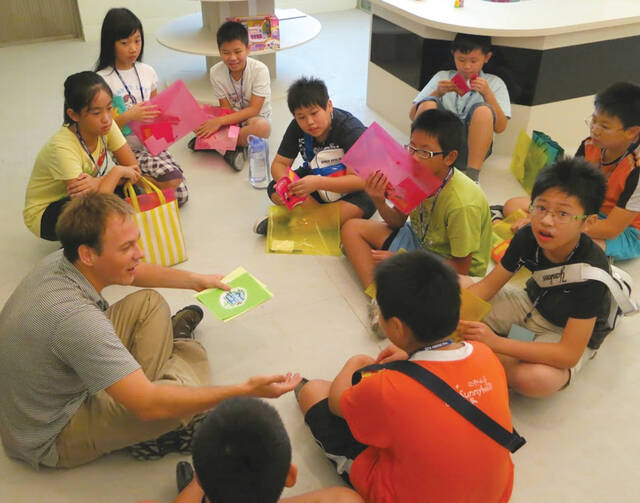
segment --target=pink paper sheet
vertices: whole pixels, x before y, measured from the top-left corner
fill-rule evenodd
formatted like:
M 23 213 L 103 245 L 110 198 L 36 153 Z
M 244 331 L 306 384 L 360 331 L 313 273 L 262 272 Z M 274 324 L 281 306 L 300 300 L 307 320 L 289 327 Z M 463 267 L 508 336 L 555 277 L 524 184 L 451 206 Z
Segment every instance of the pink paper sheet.
M 195 144 L 195 150 L 212 149 L 217 150 L 222 156 L 227 151 L 232 151 L 236 149 L 240 127 L 233 125 L 229 126 L 224 126 L 211 136 L 207 138 L 197 138 Z
M 391 137 L 381 126 L 374 121 L 342 158 L 341 162 L 365 180 L 373 173 L 380 171 L 387 177 L 390 185 L 386 196 L 403 214 L 408 214 L 414 209 L 425 199 L 435 193 L 442 182 L 429 171 L 418 163 L 413 156 Z
M 224 126 L 211 136 L 207 138 L 197 138 L 194 146 L 195 150 L 203 150 L 212 149 L 217 150 L 222 156 L 227 151 L 231 151 L 236 149 L 239 130 L 238 125 Z M 233 110 L 205 104 L 202 108 L 208 119 L 214 117 L 220 117 L 234 113 Z
M 156 155 L 206 121 L 207 116 L 182 81 L 178 80 L 146 103 L 155 104 L 162 114 L 151 123 L 130 122 L 129 125 L 134 133 L 145 145 L 152 155 Z M 146 127 L 151 126 L 152 136 L 145 137 L 142 129 Z M 171 128 L 172 139 L 168 140 L 167 126 Z M 164 124 L 159 131 L 153 128 L 159 124 Z

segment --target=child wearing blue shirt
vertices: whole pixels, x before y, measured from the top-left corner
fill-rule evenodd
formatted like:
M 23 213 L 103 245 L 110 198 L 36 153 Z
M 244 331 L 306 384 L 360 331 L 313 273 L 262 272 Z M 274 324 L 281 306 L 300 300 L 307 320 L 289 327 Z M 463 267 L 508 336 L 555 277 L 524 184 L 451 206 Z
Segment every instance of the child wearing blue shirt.
M 506 85 L 499 77 L 483 72 L 482 68 L 491 59 L 491 39 L 487 36 L 457 34 L 452 44 L 452 52 L 456 69 L 436 73 L 414 100 L 410 112 L 411 121 L 422 111 L 435 108 L 443 108 L 456 114 L 465 124 L 467 151 L 461 151 L 456 166 L 477 182 L 482 164 L 491 152 L 494 131 L 499 134 L 504 131 L 511 114 L 509 94 Z

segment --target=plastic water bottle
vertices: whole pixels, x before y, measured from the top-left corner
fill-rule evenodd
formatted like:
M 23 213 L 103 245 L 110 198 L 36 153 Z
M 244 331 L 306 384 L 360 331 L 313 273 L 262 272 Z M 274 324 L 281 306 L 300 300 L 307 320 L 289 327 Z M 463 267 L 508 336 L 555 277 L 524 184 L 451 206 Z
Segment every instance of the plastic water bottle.
M 250 134 L 247 139 L 248 142 L 249 160 L 250 167 L 249 172 L 249 179 L 250 183 L 254 188 L 263 189 L 267 187 L 269 179 L 269 157 L 268 144 L 267 140 Z

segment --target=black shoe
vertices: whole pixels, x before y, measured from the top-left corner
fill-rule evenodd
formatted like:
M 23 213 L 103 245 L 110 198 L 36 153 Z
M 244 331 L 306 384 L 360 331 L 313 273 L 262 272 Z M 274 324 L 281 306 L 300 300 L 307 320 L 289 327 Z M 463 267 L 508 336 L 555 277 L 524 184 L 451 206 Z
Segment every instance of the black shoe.
M 490 207 L 491 219 L 492 222 L 504 219 L 504 206 L 502 205 L 491 205 Z
M 196 138 L 198 137 L 193 137 L 188 143 L 187 145 L 190 150 L 195 151 L 196 151 L 195 146 Z
M 256 234 L 257 234 L 265 236 L 267 235 L 268 227 L 268 217 L 261 217 L 254 223 L 253 230 Z
M 181 309 L 172 316 L 173 336 L 174 339 L 186 338 L 191 340 L 193 337 L 193 332 L 203 318 L 203 311 L 198 305 L 190 305 Z
M 194 471 L 192 466 L 189 462 L 183 461 L 179 461 L 176 466 L 176 480 L 178 493 L 180 493 L 190 484 L 193 479 L 194 475 Z
M 243 170 L 245 165 L 246 158 L 245 147 L 238 147 L 235 151 L 227 151 L 223 157 L 228 164 L 236 171 L 238 172 Z
M 138 460 L 154 460 L 159 459 L 172 452 L 176 452 L 184 454 L 190 454 L 194 434 L 198 427 L 201 421 L 205 418 L 204 414 L 194 417 L 188 425 L 182 428 L 168 432 L 153 440 L 146 441 L 127 447 L 127 452 L 133 457 Z

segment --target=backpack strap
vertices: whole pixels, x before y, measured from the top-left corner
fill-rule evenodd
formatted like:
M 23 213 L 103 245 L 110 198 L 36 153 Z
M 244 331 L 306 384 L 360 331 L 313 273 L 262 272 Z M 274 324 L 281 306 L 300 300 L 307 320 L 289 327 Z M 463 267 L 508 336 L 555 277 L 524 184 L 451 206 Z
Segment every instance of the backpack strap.
M 584 282 L 590 280 L 598 281 L 605 284 L 608 288 L 614 300 L 625 316 L 626 315 L 637 313 L 639 309 L 637 302 L 630 297 L 632 280 L 628 274 L 617 267 L 611 266 L 612 273 L 608 273 L 602 269 L 585 263 L 576 263 L 540 270 L 533 273 L 532 277 L 540 287 L 547 288 L 566 284 Z
M 417 363 L 406 360 L 390 362 L 386 364 L 374 364 L 363 368 L 355 372 L 352 377 L 352 385 L 360 382 L 363 372 L 371 372 L 386 369 L 398 371 L 410 377 L 424 386 L 446 403 L 473 425 L 495 441 L 513 453 L 525 444 L 526 440 L 518 434 L 515 428 L 511 433 L 476 406 L 462 396 L 443 380 Z

